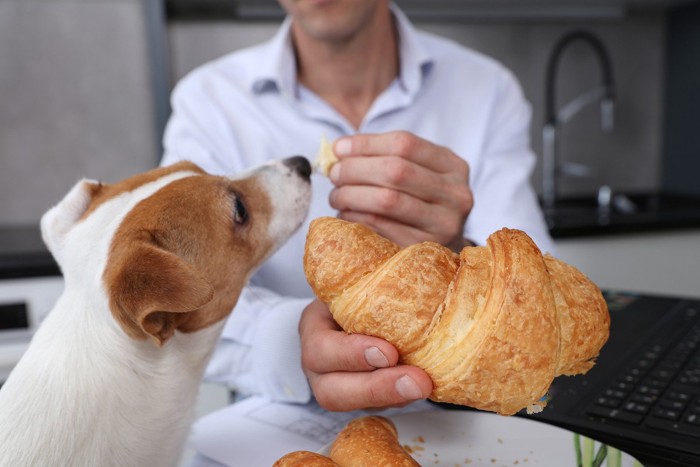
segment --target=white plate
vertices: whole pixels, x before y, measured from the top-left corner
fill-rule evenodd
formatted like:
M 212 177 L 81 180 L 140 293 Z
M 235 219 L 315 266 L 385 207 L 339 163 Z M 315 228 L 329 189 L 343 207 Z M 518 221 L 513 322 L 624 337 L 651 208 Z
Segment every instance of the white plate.
M 607 453 L 607 458 L 599 465 L 631 467 L 641 465 L 631 456 L 608 446 L 602 448 L 602 444 L 579 436 L 570 431 L 536 421 L 518 417 L 507 417 L 489 413 L 466 411 L 432 411 L 390 416 L 398 430 L 400 442 L 422 466 L 475 467 L 479 466 L 498 467 L 563 467 L 579 465 L 575 443 L 579 444 L 583 458 L 588 447 L 588 455 L 594 458 L 601 448 Z M 328 444 L 320 452 L 328 455 L 330 448 Z M 613 460 L 618 455 L 621 463 L 616 464 Z

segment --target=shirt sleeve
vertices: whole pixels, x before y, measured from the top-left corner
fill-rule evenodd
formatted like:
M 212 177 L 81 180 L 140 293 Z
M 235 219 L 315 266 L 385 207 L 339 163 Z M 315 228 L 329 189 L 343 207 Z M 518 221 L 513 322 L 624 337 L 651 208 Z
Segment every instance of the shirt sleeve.
M 163 142 L 164 152 L 160 166 L 166 166 L 182 160 L 187 160 L 195 163 L 208 173 L 217 174 L 233 173 L 236 169 L 241 170 L 235 164 L 239 151 L 234 137 L 220 109 L 207 92 L 204 80 L 199 78 L 199 74 L 196 72 L 181 81 L 172 92 L 171 102 L 172 112 L 165 129 Z
M 474 207 L 469 217 L 465 231 L 465 236 L 478 244 L 484 244 L 489 234 L 505 227 L 523 230 L 531 237 L 543 253 L 555 254 L 555 245 L 550 236 L 534 190 L 531 184 L 531 177 L 537 159 L 530 148 L 529 130 L 531 117 L 531 107 L 524 97 L 517 81 L 507 70 L 501 76 L 489 115 L 480 167 L 477 172 L 473 174 L 471 182 L 474 195 Z M 503 224 L 503 219 L 508 219 L 508 225 Z
M 310 303 L 311 299 L 293 298 L 279 295 L 265 288 L 248 286 L 244 290 L 225 326 L 220 343 L 217 347 L 205 373 L 205 380 L 226 385 L 235 389 L 244 395 L 259 394 L 278 401 L 306 403 L 311 399 L 311 390 L 301 367 L 301 346 L 297 329 L 302 311 Z

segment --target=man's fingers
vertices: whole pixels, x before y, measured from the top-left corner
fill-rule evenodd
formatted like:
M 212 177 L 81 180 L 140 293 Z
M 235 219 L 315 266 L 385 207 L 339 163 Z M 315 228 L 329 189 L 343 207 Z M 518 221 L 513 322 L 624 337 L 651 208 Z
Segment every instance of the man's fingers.
M 302 348 L 302 365 L 308 374 L 315 373 L 369 371 L 379 368 L 384 368 L 395 365 L 398 360 L 398 353 L 394 347 L 386 341 L 375 337 L 357 334 L 347 334 L 338 328 L 326 306 L 317 301 L 307 307 L 301 320 L 300 329 Z
M 313 391 L 319 404 L 327 410 L 336 411 L 347 411 L 367 408 L 395 406 L 421 399 L 427 398 L 432 391 L 432 382 L 427 374 L 416 367 L 404 365 L 368 372 L 348 373 L 332 373 L 316 376 L 310 380 Z
M 398 361 L 398 352 L 389 342 L 375 337 L 357 334 L 347 334 L 338 328 L 325 304 L 316 299 L 304 309 L 299 327 L 302 349 L 302 366 L 317 400 L 326 410 L 345 411 L 373 407 L 383 407 L 403 405 L 412 401 L 428 397 L 432 391 L 432 381 L 424 371 L 417 367 L 405 365 L 396 366 Z
M 345 186 L 360 185 L 381 187 L 405 193 L 430 203 L 447 203 L 460 194 L 468 184 L 468 169 L 446 173 L 439 173 L 428 169 L 408 160 L 395 156 L 383 156 L 381 157 L 350 157 L 335 165 L 331 173 L 331 179 L 336 186 Z
M 379 206 L 380 212 L 357 206 L 335 207 L 340 210 L 348 209 L 385 215 L 396 203 L 415 204 L 412 200 L 419 200 L 428 210 L 436 206 L 444 206 L 458 213 L 460 217 L 466 217 L 473 206 L 472 192 L 469 188 L 469 164 L 446 148 L 432 143 L 406 132 L 394 132 L 377 135 L 355 135 L 341 139 L 336 142 L 336 150 L 341 156 L 341 161 L 333 166 L 330 175 L 332 181 L 338 189 L 353 187 L 361 188 L 370 187 L 380 190 L 367 200 L 374 202 Z M 436 217 L 416 212 L 415 216 L 422 219 Z M 347 194 L 345 198 L 355 200 L 358 196 Z M 409 221 L 408 224 L 420 226 L 421 224 Z M 415 206 L 411 206 L 411 211 L 415 211 Z
M 431 227 L 431 220 L 443 214 L 441 206 L 430 204 L 414 196 L 395 190 L 369 185 L 348 185 L 333 189 L 329 198 L 329 204 L 338 211 L 356 211 L 396 219 L 400 219 L 402 223 L 424 229 Z
M 462 236 L 465 213 L 472 205 L 466 202 L 463 207 L 429 203 L 404 193 L 375 186 L 357 186 L 349 185 L 334 189 L 331 193 L 329 201 L 330 205 L 339 212 L 339 217 L 345 220 L 365 224 L 380 234 L 403 246 L 424 241 L 443 241 Z
M 342 138 L 334 143 L 334 152 L 341 159 L 348 156 L 382 156 L 395 155 L 410 160 L 419 165 L 440 173 L 449 173 L 454 171 L 454 162 L 452 158 L 453 154 L 446 147 L 439 151 L 435 151 L 436 145 L 411 133 L 403 131 L 396 131 L 382 134 L 358 134 Z
M 313 334 L 302 340 L 302 366 L 310 372 L 319 373 L 369 371 L 379 368 L 384 368 L 395 365 L 398 360 L 398 353 L 392 345 L 382 339 L 361 335 L 350 335 L 340 331 L 322 331 Z
M 433 232 L 405 224 L 394 220 L 390 218 L 379 215 L 354 211 L 342 211 L 338 213 L 338 218 L 351 222 L 359 223 L 367 226 L 383 237 L 390 239 L 399 246 L 404 247 L 425 241 L 435 241 Z M 438 225 L 433 225 L 429 228 L 434 229 Z

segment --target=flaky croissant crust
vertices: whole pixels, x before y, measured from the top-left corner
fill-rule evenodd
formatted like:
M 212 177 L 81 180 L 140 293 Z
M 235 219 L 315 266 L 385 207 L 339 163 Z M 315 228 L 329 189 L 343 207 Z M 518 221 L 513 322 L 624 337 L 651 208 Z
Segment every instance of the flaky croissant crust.
M 397 347 L 401 362 L 422 367 L 432 377 L 434 388 L 430 398 L 437 401 L 469 406 L 508 415 L 530 406 L 537 406 L 556 376 L 584 373 L 590 369 L 608 337 L 610 320 L 606 303 L 598 287 L 575 268 L 549 255 L 543 256 L 532 240 L 522 230 L 502 229 L 489 236 L 486 247 L 467 247 L 458 255 L 437 243 L 425 242 L 402 249 L 364 226 L 325 216 L 311 222 L 305 246 L 304 268 L 307 279 L 318 298 L 328 304 L 334 318 L 345 331 L 382 337 Z
M 380 467 L 420 467 L 419 463 L 415 461 L 400 443 L 396 427 L 392 421 L 385 416 L 361 416 L 352 420 L 339 432 L 330 449 L 329 457 L 306 451 L 298 451 L 287 454 L 274 463 L 273 467 Z

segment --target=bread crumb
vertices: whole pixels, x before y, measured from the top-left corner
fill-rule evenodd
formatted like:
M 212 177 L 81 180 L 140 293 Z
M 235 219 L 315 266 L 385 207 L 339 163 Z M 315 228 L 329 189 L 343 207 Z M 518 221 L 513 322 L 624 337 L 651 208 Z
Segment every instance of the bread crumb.
M 423 451 L 426 449 L 422 446 L 418 445 L 403 445 L 403 448 L 410 454 L 411 454 L 418 451 Z
M 541 402 L 534 403 L 527 406 L 526 411 L 527 414 L 534 414 L 542 412 L 544 408 L 547 404 L 546 401 L 539 401 Z
M 322 135 L 318 153 L 313 165 L 314 170 L 319 172 L 328 177 L 332 167 L 338 160 L 333 151 L 331 143 L 327 139 L 325 135 Z

